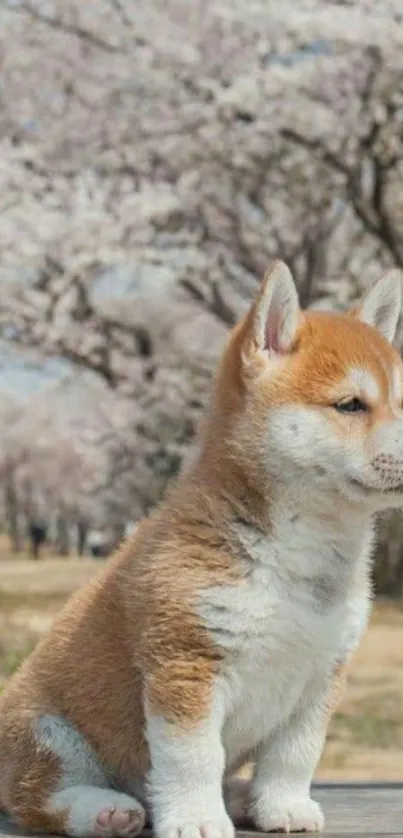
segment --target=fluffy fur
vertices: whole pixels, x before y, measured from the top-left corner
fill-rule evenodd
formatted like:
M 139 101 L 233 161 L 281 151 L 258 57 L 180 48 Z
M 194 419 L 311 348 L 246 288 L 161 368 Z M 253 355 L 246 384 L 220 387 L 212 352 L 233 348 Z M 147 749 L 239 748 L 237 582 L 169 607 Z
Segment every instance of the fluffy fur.
M 261 830 L 320 830 L 323 814 L 310 796 L 310 786 L 344 670 L 366 627 L 370 598 L 369 566 L 374 515 L 378 510 L 403 504 L 403 459 L 402 364 L 391 344 L 400 310 L 400 280 L 395 274 L 372 287 L 358 308 L 345 315 L 300 312 L 294 283 L 286 266 L 277 261 L 265 278 L 249 314 L 233 331 L 222 359 L 193 464 L 171 489 L 164 504 L 128 540 L 102 573 L 69 601 L 48 634 L 10 682 L 0 699 L 0 803 L 24 828 L 83 836 L 135 836 L 151 817 L 157 838 L 233 838 L 232 812 L 239 821 L 250 817 Z M 230 783 L 235 770 L 252 757 L 256 768 L 248 788 Z

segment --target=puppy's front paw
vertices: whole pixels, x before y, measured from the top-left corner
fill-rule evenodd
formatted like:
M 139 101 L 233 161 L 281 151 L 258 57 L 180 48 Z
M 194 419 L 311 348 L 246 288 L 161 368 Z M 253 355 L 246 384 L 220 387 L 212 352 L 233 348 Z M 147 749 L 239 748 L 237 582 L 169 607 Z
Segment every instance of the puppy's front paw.
M 206 820 L 202 819 L 198 821 L 191 819 L 179 822 L 175 824 L 156 825 L 155 831 L 157 838 L 234 838 L 234 828 L 232 823 L 226 815 L 219 819 L 210 821 L 206 812 Z
M 268 792 L 264 799 L 255 802 L 251 809 L 251 816 L 257 828 L 265 832 L 315 832 L 322 831 L 324 824 L 324 819 L 322 811 L 318 803 L 309 798 L 304 799 L 271 797 Z

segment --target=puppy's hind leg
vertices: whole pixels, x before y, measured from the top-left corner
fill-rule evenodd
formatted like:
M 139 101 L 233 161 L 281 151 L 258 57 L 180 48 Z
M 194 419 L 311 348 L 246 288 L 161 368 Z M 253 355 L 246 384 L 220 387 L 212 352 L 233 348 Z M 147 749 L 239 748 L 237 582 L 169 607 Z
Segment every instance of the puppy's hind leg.
M 98 838 L 133 838 L 142 830 L 145 820 L 144 808 L 133 798 L 125 794 L 106 788 L 97 788 L 92 786 L 78 785 L 73 785 L 51 795 L 46 806 L 47 813 L 52 813 L 58 820 L 62 815 L 65 834 L 79 838 L 91 837 Z
M 231 775 L 225 778 L 224 785 L 224 798 L 227 811 L 234 825 L 239 828 L 246 827 L 253 829 L 253 822 L 249 814 L 249 802 L 251 782 L 250 778 L 245 778 L 235 775 Z
M 135 798 L 111 789 L 108 780 L 94 753 L 79 733 L 65 720 L 57 716 L 47 715 L 38 719 L 33 729 L 25 732 L 23 747 L 24 760 L 14 773 L 8 789 L 8 811 L 23 828 L 41 832 L 50 832 L 85 838 L 134 838 L 143 828 L 145 817 L 144 808 Z

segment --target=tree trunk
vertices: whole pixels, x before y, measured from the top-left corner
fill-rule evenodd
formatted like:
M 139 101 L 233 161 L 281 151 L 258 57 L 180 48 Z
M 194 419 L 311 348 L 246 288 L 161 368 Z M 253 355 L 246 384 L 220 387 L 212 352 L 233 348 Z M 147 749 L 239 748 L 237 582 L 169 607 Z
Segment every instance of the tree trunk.
M 57 534 L 56 540 L 57 546 L 57 551 L 59 556 L 67 557 L 70 552 L 70 536 L 68 522 L 63 514 L 59 514 L 57 518 L 56 526 Z
M 400 511 L 395 511 L 384 517 L 379 526 L 379 541 L 375 557 L 374 574 L 375 591 L 377 595 L 385 596 L 390 598 L 403 599 L 403 524 Z
M 11 548 L 13 552 L 17 552 L 21 551 L 23 544 L 20 525 L 20 519 L 18 505 L 18 500 L 15 485 L 13 469 L 8 469 L 5 476 L 5 509 L 8 533 L 10 538 Z
M 77 551 L 79 556 L 81 557 L 84 555 L 87 539 L 89 527 L 87 522 L 81 519 L 77 523 Z

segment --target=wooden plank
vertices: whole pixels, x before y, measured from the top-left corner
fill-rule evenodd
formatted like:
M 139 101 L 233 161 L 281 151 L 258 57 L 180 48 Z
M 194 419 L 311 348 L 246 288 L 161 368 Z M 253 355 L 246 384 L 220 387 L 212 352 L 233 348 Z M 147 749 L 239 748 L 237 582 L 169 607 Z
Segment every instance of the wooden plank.
M 326 820 L 325 835 L 329 838 L 340 836 L 382 836 L 382 838 L 403 838 L 403 782 L 387 784 L 327 784 L 315 785 L 312 793 L 314 798 L 320 802 L 324 809 Z M 10 838 L 29 835 L 10 822 L 5 816 L 0 813 L 0 838 Z M 250 829 L 237 830 L 237 838 L 257 838 L 257 833 Z M 151 833 L 146 829 L 144 836 Z
M 330 786 L 314 789 L 313 794 L 323 807 L 326 819 L 326 833 L 364 835 L 403 835 L 403 784 L 390 786 L 378 784 L 373 786 L 367 785 L 360 785 Z

